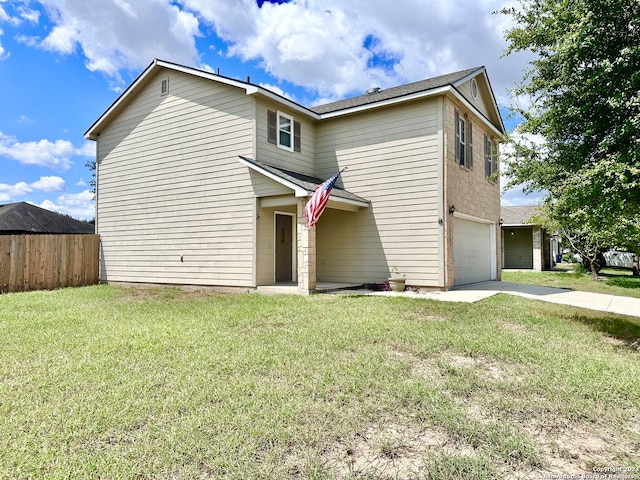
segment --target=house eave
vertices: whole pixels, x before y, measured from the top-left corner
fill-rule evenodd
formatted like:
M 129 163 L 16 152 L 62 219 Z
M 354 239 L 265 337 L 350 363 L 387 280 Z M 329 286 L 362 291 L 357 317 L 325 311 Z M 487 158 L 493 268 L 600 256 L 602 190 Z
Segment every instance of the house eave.
M 294 191 L 294 197 L 301 198 L 313 196 L 314 190 L 308 190 L 269 171 L 241 156 L 238 156 L 240 163 L 278 183 Z M 330 195 L 329 200 L 329 207 L 333 206 L 336 208 L 347 210 L 356 210 L 359 208 L 365 208 L 369 207 L 369 202 L 365 201 L 361 201 L 353 199 Z
M 104 126 L 121 107 L 127 103 L 132 95 L 134 95 L 140 85 L 144 85 L 159 69 L 164 68 L 194 76 L 208 80 L 214 81 L 244 90 L 246 95 L 250 96 L 254 96 L 259 94 L 285 105 L 290 108 L 318 120 L 319 116 L 310 110 L 296 103 L 259 86 L 202 70 L 200 70 L 166 61 L 158 59 L 154 59 L 151 63 L 138 77 L 91 126 L 84 134 L 84 138 L 88 140 L 97 140 L 101 131 Z
M 239 159 L 240 163 L 282 185 L 293 190 L 295 197 L 305 197 L 309 195 L 309 192 L 305 189 L 264 169 L 240 156 Z

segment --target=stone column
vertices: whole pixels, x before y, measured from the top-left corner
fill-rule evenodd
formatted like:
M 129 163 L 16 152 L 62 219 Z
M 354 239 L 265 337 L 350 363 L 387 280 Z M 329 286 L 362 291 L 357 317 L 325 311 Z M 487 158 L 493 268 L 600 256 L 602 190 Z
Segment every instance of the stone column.
M 304 209 L 306 202 L 306 198 L 298 198 L 297 209 L 297 273 L 298 291 L 303 294 L 308 294 L 313 293 L 316 289 L 316 227 L 307 228 Z
M 540 227 L 535 226 L 532 228 L 533 242 L 533 271 L 543 271 L 543 233 Z

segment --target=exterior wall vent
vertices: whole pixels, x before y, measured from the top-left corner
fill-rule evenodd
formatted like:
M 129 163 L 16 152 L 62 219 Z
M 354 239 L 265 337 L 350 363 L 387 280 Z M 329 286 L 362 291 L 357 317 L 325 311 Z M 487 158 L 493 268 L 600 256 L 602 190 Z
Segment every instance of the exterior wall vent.
M 471 81 L 470 87 L 471 91 L 471 94 L 474 100 L 478 98 L 478 87 L 477 82 L 475 78 L 474 77 Z
M 162 79 L 161 84 L 161 96 L 167 95 L 169 92 L 169 77 Z

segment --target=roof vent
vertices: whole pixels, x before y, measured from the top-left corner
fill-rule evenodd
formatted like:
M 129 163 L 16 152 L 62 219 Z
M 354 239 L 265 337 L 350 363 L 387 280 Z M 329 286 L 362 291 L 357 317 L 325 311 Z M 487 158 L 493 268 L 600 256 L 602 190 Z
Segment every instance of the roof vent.
M 379 87 L 375 87 L 368 89 L 365 93 L 368 95 L 374 94 L 379 92 L 382 89 Z

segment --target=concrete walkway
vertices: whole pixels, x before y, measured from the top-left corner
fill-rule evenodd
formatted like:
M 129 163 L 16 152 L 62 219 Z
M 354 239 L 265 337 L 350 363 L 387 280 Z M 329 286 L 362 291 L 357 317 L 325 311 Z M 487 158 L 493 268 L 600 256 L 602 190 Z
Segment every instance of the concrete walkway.
M 500 293 L 514 295 L 559 304 L 580 307 L 594 310 L 640 317 L 640 298 L 618 296 L 563 289 L 497 281 L 489 281 L 460 287 L 446 292 L 430 292 L 420 293 L 404 292 L 400 293 L 390 292 L 376 292 L 359 290 L 343 291 L 338 293 L 393 296 L 404 296 L 416 298 L 427 298 L 442 301 L 473 303 Z

